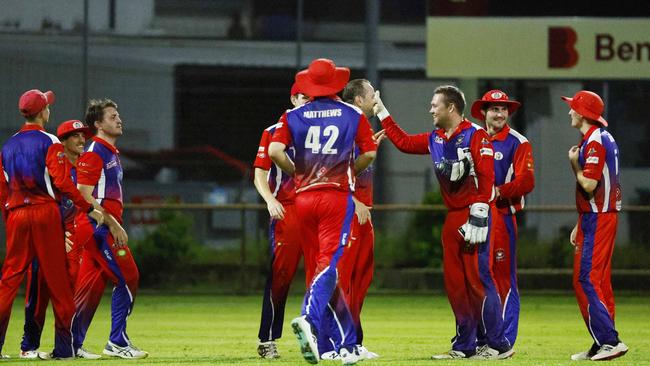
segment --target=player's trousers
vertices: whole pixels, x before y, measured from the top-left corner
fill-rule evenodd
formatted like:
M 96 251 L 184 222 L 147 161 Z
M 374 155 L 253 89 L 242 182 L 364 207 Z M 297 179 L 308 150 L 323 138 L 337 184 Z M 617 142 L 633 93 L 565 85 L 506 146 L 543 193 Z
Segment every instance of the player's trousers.
M 119 346 L 125 346 L 129 344 L 129 339 L 126 331 L 127 319 L 133 308 L 139 278 L 139 274 L 136 264 L 128 247 L 118 248 L 114 246 L 114 239 L 105 224 L 95 228 L 93 220 L 89 221 L 86 215 L 78 215 L 83 217 L 78 221 L 77 234 L 77 240 L 84 243 L 81 264 L 75 288 L 76 321 L 73 327 L 74 345 L 76 350 L 82 346 L 88 329 L 103 294 L 107 281 L 111 281 L 113 285 L 111 308 L 111 328 L 109 340 Z
M 496 214 L 496 209 L 492 206 L 488 224 L 489 230 L 486 242 L 474 246 L 473 250 L 467 250 L 467 244 L 459 232 L 458 228 L 467 222 L 469 214 L 469 209 L 454 210 L 448 212 L 443 228 L 442 236 L 444 281 L 448 298 L 456 319 L 456 334 L 452 339 L 452 349 L 472 354 L 476 348 L 477 330 L 482 334 L 487 344 L 492 348 L 502 350 L 510 347 L 504 335 L 501 302 L 493 279 L 492 268 L 492 261 L 494 250 L 492 226 L 492 217 Z
M 63 358 L 72 357 L 74 352 L 70 330 L 74 314 L 74 306 L 72 290 L 66 268 L 66 257 L 64 239 L 64 230 L 58 205 L 54 201 L 50 203 L 20 207 L 9 211 L 6 223 L 7 246 L 5 259 L 0 280 L 0 351 L 4 342 L 12 305 L 19 287 L 27 270 L 34 258 L 38 259 L 45 283 L 50 294 L 54 311 L 55 323 L 55 344 L 53 352 L 54 356 Z
M 613 252 L 618 222 L 617 213 L 581 213 L 579 217 L 574 260 L 573 284 L 580 310 L 588 330 L 597 345 L 607 344 L 614 345 L 618 343 L 618 333 L 615 328 L 615 305 L 611 279 L 611 260 Z
M 304 298 L 302 313 L 318 333 L 319 338 L 328 337 L 333 339 L 338 346 L 349 348 L 357 344 L 356 334 L 350 311 L 340 288 L 337 284 L 337 265 L 342 255 L 349 239 L 351 223 L 354 218 L 354 206 L 351 193 L 330 189 L 322 189 L 297 193 L 296 199 L 296 212 L 301 221 L 301 235 L 307 249 L 315 254 L 305 254 L 315 256 L 315 274 Z
M 357 217 L 354 217 L 351 231 L 350 240 L 338 266 L 339 272 L 339 284 L 348 304 L 357 334 L 357 343 L 362 345 L 363 339 L 363 331 L 360 318 L 360 315 L 367 292 L 372 282 L 374 269 L 374 230 L 372 222 L 370 219 L 363 225 L 359 224 Z
M 45 321 L 45 317 L 50 297 L 45 280 L 37 259 L 34 259 L 27 273 L 27 280 L 25 306 L 25 318 L 24 331 L 21 346 L 21 351 L 39 350 L 40 344 L 41 336 Z M 67 269 L 71 286 L 74 290 L 82 250 L 81 245 L 74 243 L 74 235 L 72 238 L 74 244 L 71 251 L 67 253 Z
M 492 269 L 495 281 L 503 307 L 502 311 L 504 334 L 510 345 L 514 346 L 518 332 L 518 326 L 520 310 L 520 300 L 517 281 L 517 258 L 516 253 L 517 229 L 516 216 L 499 212 L 494 215 L 492 226 L 494 249 L 494 253 L 492 261 L 493 265 Z
M 280 220 L 271 219 L 269 227 L 269 240 L 271 255 L 271 268 L 267 279 L 263 298 L 261 319 L 258 337 L 261 342 L 271 341 L 281 338 L 286 302 L 289 289 L 303 254 L 299 223 L 296 216 L 294 204 L 284 204 L 285 211 L 284 219 Z M 306 269 L 315 267 L 305 264 Z M 306 280 L 306 287 L 310 283 Z

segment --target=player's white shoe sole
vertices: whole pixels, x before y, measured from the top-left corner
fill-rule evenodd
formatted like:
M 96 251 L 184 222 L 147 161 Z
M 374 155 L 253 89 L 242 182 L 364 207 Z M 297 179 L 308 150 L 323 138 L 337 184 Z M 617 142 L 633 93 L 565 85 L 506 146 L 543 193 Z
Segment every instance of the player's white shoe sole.
M 431 359 L 436 360 L 441 360 L 460 359 L 464 359 L 469 357 L 464 353 L 460 351 L 452 350 L 451 349 L 448 353 L 439 354 L 431 356 Z
M 317 364 L 319 360 L 319 352 L 318 352 L 316 336 L 312 332 L 310 323 L 307 321 L 305 316 L 301 316 L 292 320 L 291 325 L 293 331 L 297 338 L 300 347 L 300 351 L 306 361 L 311 364 Z
M 600 361 L 609 360 L 620 357 L 626 354 L 628 350 L 628 348 L 623 342 L 619 342 L 617 345 L 613 346 L 606 344 L 602 346 L 594 356 L 589 359 L 595 361 Z
M 380 356 L 376 353 L 369 351 L 365 346 L 361 345 L 357 345 L 357 348 L 360 356 L 362 360 L 366 360 L 379 358 Z
M 105 355 L 113 357 L 117 357 L 125 359 L 142 359 L 148 357 L 148 353 L 139 349 L 131 344 L 123 347 L 116 345 L 109 341 L 108 341 L 102 353 Z

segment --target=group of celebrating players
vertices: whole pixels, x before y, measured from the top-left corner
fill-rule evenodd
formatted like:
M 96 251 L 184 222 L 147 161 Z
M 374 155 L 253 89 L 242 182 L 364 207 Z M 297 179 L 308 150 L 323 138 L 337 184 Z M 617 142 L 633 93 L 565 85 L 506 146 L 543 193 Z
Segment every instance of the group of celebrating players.
M 290 322 L 305 361 L 315 364 L 322 360 L 340 360 L 345 366 L 380 356 L 364 347 L 360 314 L 373 274 L 374 231 L 370 213 L 372 205 L 372 163 L 381 140 L 388 138 L 402 153 L 430 155 L 447 211 L 442 233 L 444 283 L 456 324 L 450 352 L 431 356 L 435 359 L 505 359 L 513 357 L 520 309 L 516 267 L 517 213 L 524 208 L 524 196 L 534 189 L 534 166 L 530 142 L 508 125 L 508 119 L 522 105 L 500 90 L 490 90 L 471 105 L 471 116 L 485 124 L 484 128 L 464 118 L 465 100 L 462 90 L 448 84 L 435 89 L 430 107 L 434 131 L 409 136 L 392 118 L 374 87 L 365 79 L 348 80 L 351 72 L 328 59 L 316 59 L 305 69 L 296 74 L 290 98 L 294 108 L 284 112 L 277 123 L 264 130 L 255 161 L 255 186 L 265 201 L 271 218 L 269 229 L 271 268 L 263 298 L 258 350 L 261 358 L 279 358 L 276 340 L 281 337 L 287 292 L 302 256 L 304 260 L 306 291 L 300 316 Z M 582 141 L 569 149 L 569 160 L 576 178 L 576 202 L 579 218 L 569 240 L 575 247 L 574 286 L 581 313 L 594 343 L 590 349 L 570 356 L 574 360 L 608 360 L 624 355 L 628 350 L 614 327 L 615 306 L 611 283 L 611 259 L 621 201 L 617 146 L 602 115 L 605 106 L 598 94 L 583 90 L 570 97 L 561 97 L 570 106 L 571 125 L 582 133 Z M 374 134 L 368 119 L 377 117 L 383 129 Z
M 21 129 L 3 144 L 0 160 L 3 176 L 0 180 L 0 199 L 7 237 L 6 252 L 0 279 L 0 351 L 4 343 L 12 305 L 24 275 L 28 274 L 24 331 L 19 357 L 25 359 L 69 359 L 73 358 L 98 359 L 101 355 L 90 352 L 82 344 L 108 281 L 112 281 L 111 330 L 103 355 L 128 359 L 147 357 L 148 353 L 132 345 L 126 331 L 127 319 L 132 310 L 138 285 L 139 273 L 128 246 L 128 237 L 122 226 L 122 183 L 123 173 L 116 142 L 122 134 L 122 122 L 115 102 L 108 99 L 90 101 L 85 116 L 86 123 L 79 120 L 68 120 L 59 125 L 55 135 L 46 132 L 45 127 L 50 119 L 50 106 L 55 102 L 55 94 L 34 89 L 26 92 L 20 97 L 18 105 L 25 122 Z M 55 317 L 55 335 L 54 348 L 51 352 L 39 351 L 47 306 L 51 298 Z M 10 357 L 0 352 L 0 358 Z

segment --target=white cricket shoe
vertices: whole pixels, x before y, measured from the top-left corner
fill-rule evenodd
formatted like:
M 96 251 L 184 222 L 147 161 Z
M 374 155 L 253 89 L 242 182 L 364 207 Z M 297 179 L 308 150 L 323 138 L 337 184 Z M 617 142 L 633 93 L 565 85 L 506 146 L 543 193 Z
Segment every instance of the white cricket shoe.
M 598 351 L 601 348 L 595 343 L 594 342 L 589 350 L 582 352 L 574 354 L 571 356 L 571 360 L 576 361 L 586 360 L 590 360 Z
M 365 346 L 361 345 L 357 345 L 357 348 L 360 356 L 362 360 L 374 359 L 379 358 L 379 354 L 369 351 Z
M 358 362 L 362 360 L 359 353 L 357 346 L 354 346 L 351 352 L 347 348 L 343 347 L 340 349 L 339 353 L 341 361 L 344 366 L 354 365 Z
M 600 361 L 609 360 L 623 356 L 628 351 L 628 347 L 622 342 L 620 342 L 614 346 L 606 344 L 602 345 L 598 352 L 594 356 L 590 358 L 593 361 Z
M 260 342 L 258 345 L 257 351 L 260 357 L 266 359 L 275 359 L 280 358 L 280 355 L 277 349 L 277 344 L 273 341 L 269 341 L 265 342 Z
M 514 354 L 514 348 L 511 348 L 503 352 L 499 352 L 499 350 L 492 348 L 487 345 L 482 346 L 477 348 L 477 352 L 474 356 L 468 357 L 471 359 L 492 360 L 495 359 L 506 359 L 512 357 Z
M 467 358 L 469 357 L 463 352 L 454 350 L 451 350 L 446 353 L 440 354 L 439 354 L 431 356 L 431 359 L 436 360 L 462 359 Z
M 39 359 L 44 360 L 72 360 L 76 357 L 73 356 L 69 357 L 58 357 L 54 356 L 52 352 L 37 352 L 38 356 Z
M 292 320 L 291 325 L 293 331 L 297 338 L 300 347 L 300 351 L 306 361 L 311 364 L 317 364 L 319 360 L 319 355 L 316 336 L 312 330 L 311 324 L 307 321 L 306 316 L 301 316 Z
M 30 350 L 24 351 L 20 350 L 22 351 L 19 354 L 19 358 L 24 359 L 37 359 L 39 358 L 38 354 L 39 354 L 38 350 Z
M 322 361 L 323 360 L 332 361 L 339 360 L 340 358 L 339 354 L 335 351 L 328 351 L 319 356 Z
M 11 357 L 9 355 L 3 354 L 0 353 L 0 359 L 10 359 Z
M 96 359 L 100 359 L 102 356 L 98 354 L 95 354 L 89 351 L 82 347 L 80 347 L 76 352 L 76 357 L 78 358 L 96 360 Z
M 148 357 L 148 352 L 143 351 L 139 349 L 130 343 L 126 346 L 122 347 L 108 341 L 105 347 L 102 351 L 104 355 L 126 359 L 142 359 Z

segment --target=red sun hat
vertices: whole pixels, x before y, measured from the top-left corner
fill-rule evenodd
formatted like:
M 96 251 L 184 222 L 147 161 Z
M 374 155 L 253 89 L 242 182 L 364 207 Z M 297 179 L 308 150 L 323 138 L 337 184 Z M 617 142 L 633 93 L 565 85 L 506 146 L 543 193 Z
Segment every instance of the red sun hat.
M 19 100 L 18 104 L 20 113 L 24 116 L 27 117 L 35 116 L 44 109 L 48 105 L 54 104 L 55 98 L 55 94 L 51 91 L 43 92 L 37 89 L 33 89 L 23 93 Z
M 79 132 L 83 132 L 85 138 L 89 139 L 92 137 L 92 133 L 90 129 L 87 125 L 82 122 L 78 120 L 69 120 L 61 123 L 58 127 L 56 133 L 58 138 L 61 139 L 72 133 Z
M 296 82 L 294 82 L 292 86 L 290 91 L 290 95 L 293 96 L 299 94 L 307 94 L 305 93 L 304 93 L 302 87 Z
M 602 116 L 604 109 L 604 103 L 600 96 L 595 93 L 590 91 L 583 90 L 576 93 L 572 98 L 564 96 L 561 97 L 570 107 L 572 109 L 583 117 L 599 122 L 605 127 L 607 127 L 608 123 Z
M 471 116 L 479 120 L 483 121 L 485 120 L 485 116 L 481 111 L 485 105 L 489 103 L 499 103 L 507 105 L 509 115 L 513 114 L 518 110 L 521 105 L 521 103 L 517 101 L 509 99 L 508 95 L 504 92 L 500 90 L 491 90 L 485 93 L 482 98 L 473 102 L 471 109 Z
M 343 89 L 349 80 L 350 72 L 349 68 L 337 67 L 331 59 L 319 58 L 311 62 L 308 68 L 297 73 L 295 77 L 296 84 L 300 86 L 303 92 L 311 98 L 322 96 L 334 95 Z

